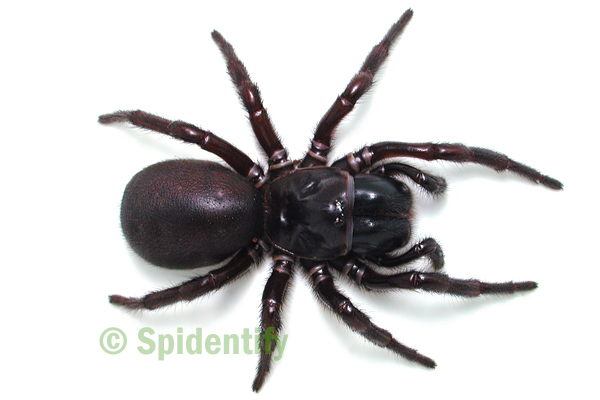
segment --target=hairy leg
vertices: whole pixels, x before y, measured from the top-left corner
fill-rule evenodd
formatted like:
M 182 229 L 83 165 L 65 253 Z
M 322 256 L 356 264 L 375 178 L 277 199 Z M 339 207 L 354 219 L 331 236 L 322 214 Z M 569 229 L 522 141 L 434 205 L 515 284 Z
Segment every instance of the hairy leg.
M 377 326 L 371 322 L 370 318 L 352 304 L 350 300 L 341 293 L 337 289 L 325 263 L 303 260 L 302 264 L 312 281 L 314 290 L 322 301 L 351 329 L 360 334 L 373 343 L 381 347 L 386 348 L 399 355 L 407 359 L 418 363 L 429 368 L 435 368 L 436 364 L 433 360 L 421 354 L 417 351 L 400 343 L 387 331 Z
M 292 274 L 292 267 L 295 261 L 292 257 L 280 253 L 273 256 L 275 263 L 273 266 L 272 272 L 267 282 L 263 293 L 261 319 L 260 350 L 260 357 L 256 375 L 252 387 L 255 392 L 258 392 L 264 383 L 266 376 L 268 375 L 276 348 L 276 341 L 278 340 L 282 324 L 281 317 L 282 307 L 284 300 L 287 287 Z M 266 335 L 271 338 L 267 343 L 266 339 Z
M 439 244 L 433 238 L 427 238 L 412 247 L 402 254 L 395 256 L 384 255 L 376 256 L 368 256 L 367 259 L 372 262 L 382 267 L 396 267 L 406 264 L 422 257 L 426 257 L 429 259 L 434 270 L 438 270 L 442 268 L 444 264 L 444 257 L 443 252 Z
M 443 177 L 435 176 L 409 165 L 401 163 L 390 163 L 386 164 L 382 164 L 374 168 L 369 171 L 370 174 L 387 176 L 388 177 L 392 177 L 398 174 L 405 175 L 429 193 L 433 195 L 440 195 L 444 193 L 447 187 L 446 181 Z M 350 170 L 348 172 L 352 173 L 354 171 Z
M 481 281 L 474 279 L 462 279 L 452 278 L 444 274 L 435 272 L 431 273 L 416 271 L 410 271 L 389 275 L 379 274 L 369 267 L 351 255 L 342 262 L 331 263 L 333 267 L 347 275 L 361 286 L 374 290 L 407 289 L 419 289 L 432 292 L 449 294 L 466 297 L 474 297 L 486 294 L 509 294 L 524 291 L 529 291 L 537 288 L 537 283 L 532 281 L 491 283 Z
M 253 184 L 258 185 L 262 184 L 265 178 L 263 170 L 244 153 L 231 144 L 222 139 L 211 132 L 203 130 L 190 124 L 180 121 L 173 121 L 139 110 L 133 111 L 120 111 L 108 114 L 101 115 L 99 118 L 99 123 L 106 124 L 117 122 L 127 122 L 135 126 L 162 133 L 181 140 L 188 143 L 196 144 L 203 149 L 212 153 L 220 157 L 232 167 L 237 172 L 241 175 L 249 179 Z
M 316 129 L 309 151 L 301 163 L 301 167 L 307 167 L 327 164 L 327 158 L 335 130 L 344 117 L 349 114 L 363 94 L 369 90 L 373 83 L 374 77 L 388 56 L 394 42 L 404 29 L 412 17 L 413 13 L 409 8 L 389 30 L 381 42 L 373 48 L 363 63 L 359 71 L 352 79 L 344 91 L 336 100 L 320 121 Z
M 269 168 L 275 170 L 279 173 L 283 170 L 288 170 L 292 168 L 292 163 L 288 158 L 287 152 L 281 143 L 279 138 L 275 131 L 269 116 L 262 102 L 260 92 L 257 86 L 251 79 L 244 65 L 239 59 L 230 43 L 217 31 L 213 31 L 212 36 L 219 48 L 225 59 L 230 77 L 235 86 L 239 96 L 244 106 L 247 111 L 252 128 L 261 146 L 267 155 L 269 164 Z
M 470 147 L 460 144 L 438 143 L 414 143 L 392 142 L 380 142 L 363 148 L 355 153 L 351 153 L 332 164 L 333 167 L 340 168 L 355 174 L 362 172 L 379 161 L 397 157 L 406 157 L 417 158 L 429 161 L 436 160 L 443 160 L 462 163 L 476 163 L 500 171 L 510 171 L 534 182 L 539 183 L 552 189 L 559 190 L 563 187 L 562 183 L 555 179 L 542 174 L 538 171 L 524 164 L 515 161 L 503 154 L 487 149 L 475 147 Z
M 211 271 L 208 274 L 197 277 L 174 287 L 149 293 L 142 297 L 137 298 L 118 295 L 113 295 L 109 296 L 110 303 L 130 309 L 139 310 L 139 309 L 152 310 L 173 304 L 182 301 L 190 301 L 211 292 L 219 289 L 239 277 L 251 267 L 256 264 L 261 260 L 263 251 L 261 246 L 257 243 L 253 243 L 240 251 L 236 256 L 224 266 Z

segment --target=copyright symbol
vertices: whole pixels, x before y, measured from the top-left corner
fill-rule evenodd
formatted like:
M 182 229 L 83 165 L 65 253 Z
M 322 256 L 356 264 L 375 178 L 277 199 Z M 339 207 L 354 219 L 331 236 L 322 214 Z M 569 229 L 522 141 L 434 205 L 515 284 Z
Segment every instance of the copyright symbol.
M 125 333 L 120 329 L 115 327 L 111 327 L 103 331 L 100 336 L 100 347 L 107 353 L 113 355 L 117 354 L 123 351 L 127 343 L 127 339 Z

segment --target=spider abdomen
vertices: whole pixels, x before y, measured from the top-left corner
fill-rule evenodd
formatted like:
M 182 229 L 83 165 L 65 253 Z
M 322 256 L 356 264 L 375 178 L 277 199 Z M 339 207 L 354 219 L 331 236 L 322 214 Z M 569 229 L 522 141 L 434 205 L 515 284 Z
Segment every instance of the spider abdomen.
M 213 265 L 227 258 L 262 234 L 263 203 L 261 194 L 250 182 L 231 170 L 213 162 L 197 160 L 170 160 L 149 166 L 135 175 L 126 187 L 121 206 L 121 221 L 123 232 L 130 246 L 143 258 L 156 265 L 168 268 L 185 269 Z

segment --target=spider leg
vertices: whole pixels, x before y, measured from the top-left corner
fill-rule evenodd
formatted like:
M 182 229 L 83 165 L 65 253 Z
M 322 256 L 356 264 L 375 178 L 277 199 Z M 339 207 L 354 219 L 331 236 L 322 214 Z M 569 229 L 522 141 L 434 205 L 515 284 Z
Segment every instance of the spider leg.
M 314 289 L 321 300 L 350 328 L 360 334 L 373 343 L 381 347 L 386 348 L 407 359 L 418 363 L 429 368 L 435 368 L 436 364 L 433 360 L 400 343 L 387 331 L 377 326 L 371 322 L 370 318 L 357 308 L 337 289 L 325 263 L 305 260 L 303 260 L 302 264 L 312 281 Z
M 109 296 L 110 303 L 122 306 L 131 309 L 136 310 L 140 309 L 151 310 L 170 305 L 180 301 L 190 301 L 211 292 L 219 289 L 240 276 L 250 268 L 261 260 L 263 251 L 261 246 L 257 243 L 253 243 L 240 251 L 235 257 L 224 266 L 211 271 L 207 274 L 192 279 L 177 286 L 162 290 L 153 292 L 139 298 L 116 295 Z
M 237 90 L 239 96 L 248 114 L 251 125 L 257 139 L 267 155 L 270 170 L 287 170 L 293 168 L 292 162 L 288 159 L 287 152 L 276 133 L 269 116 L 263 105 L 259 90 L 256 84 L 252 82 L 248 73 L 244 65 L 237 56 L 231 44 L 225 40 L 223 36 L 216 30 L 212 32 L 212 37 L 218 46 L 227 63 L 228 72 Z M 283 171 L 277 171 L 278 174 Z
M 181 140 L 188 143 L 196 144 L 203 149 L 212 153 L 220 157 L 232 167 L 237 172 L 241 175 L 248 178 L 253 184 L 258 185 L 262 184 L 264 180 L 264 173 L 260 167 L 250 159 L 247 155 L 231 144 L 217 136 L 211 132 L 203 130 L 190 124 L 180 121 L 173 121 L 139 110 L 134 111 L 119 111 L 112 113 L 99 116 L 99 122 L 103 124 L 118 122 L 127 122 L 135 126 L 162 133 Z
M 370 170 L 369 173 L 377 175 L 381 175 L 391 177 L 397 174 L 403 174 L 409 178 L 429 193 L 433 195 L 439 195 L 445 192 L 447 185 L 445 179 L 442 177 L 432 175 L 426 172 L 406 164 L 400 163 L 391 163 L 387 164 L 382 164 L 377 167 Z M 353 171 L 347 171 L 351 173 Z
M 308 167 L 327 164 L 327 156 L 331 146 L 331 142 L 335 129 L 347 114 L 352 110 L 359 99 L 372 86 L 375 75 L 386 59 L 394 42 L 404 29 L 413 15 L 413 11 L 409 8 L 389 30 L 381 42 L 374 47 L 366 58 L 359 71 L 352 79 L 342 94 L 336 100 L 320 121 L 317 127 L 312 141 L 310 150 L 302 161 L 301 167 Z
M 562 183 L 555 179 L 542 174 L 538 171 L 528 166 L 513 160 L 503 154 L 487 149 L 475 147 L 468 147 L 461 144 L 437 143 L 414 143 L 392 142 L 380 142 L 363 148 L 355 153 L 351 153 L 333 163 L 332 167 L 340 168 L 355 174 L 362 172 L 379 161 L 397 157 L 406 157 L 417 158 L 429 161 L 436 160 L 444 160 L 462 163 L 476 163 L 499 171 L 510 171 L 534 182 L 539 183 L 551 189 L 559 190 L 563 188 Z
M 452 278 L 442 273 L 428 273 L 416 271 L 409 271 L 391 275 L 379 274 L 351 255 L 340 262 L 336 261 L 331 263 L 333 267 L 348 276 L 360 285 L 368 289 L 375 290 L 404 289 L 419 289 L 432 292 L 451 294 L 466 297 L 474 297 L 484 294 L 509 294 L 517 292 L 533 290 L 537 287 L 537 283 L 532 281 L 518 282 L 486 283 L 475 279 L 460 279 Z
M 442 249 L 435 239 L 431 238 L 427 238 L 412 247 L 402 254 L 395 256 L 390 256 L 386 254 L 375 256 L 368 256 L 365 258 L 381 267 L 395 267 L 403 265 L 413 261 L 421 257 L 428 257 L 434 270 L 438 270 L 442 268 L 444 264 L 444 257 Z
M 254 380 L 252 388 L 256 393 L 260 390 L 270 369 L 282 324 L 281 317 L 282 306 L 288 282 L 292 274 L 291 268 L 295 261 L 292 257 L 280 253 L 273 256 L 275 263 L 273 266 L 272 272 L 265 286 L 262 299 L 261 325 L 260 342 L 260 357 L 256 376 Z M 269 342 L 264 338 L 270 337 Z

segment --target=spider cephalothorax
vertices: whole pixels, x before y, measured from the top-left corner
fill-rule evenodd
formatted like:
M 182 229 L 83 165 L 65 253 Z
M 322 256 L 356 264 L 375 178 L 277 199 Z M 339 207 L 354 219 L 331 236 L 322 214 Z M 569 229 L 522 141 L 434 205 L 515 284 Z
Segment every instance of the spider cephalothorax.
M 406 249 L 412 239 L 410 222 L 412 199 L 408 185 L 395 178 L 401 174 L 431 194 L 442 194 L 447 186 L 444 180 L 396 160 L 401 157 L 475 163 L 501 171 L 507 170 L 552 189 L 563 189 L 560 182 L 494 151 L 457 144 L 382 142 L 370 145 L 328 165 L 328 155 L 335 129 L 373 82 L 374 76 L 386 58 L 393 43 L 413 16 L 409 9 L 391 28 L 381 42 L 373 48 L 360 69 L 318 124 L 308 152 L 302 160 L 292 161 L 275 133 L 258 91 L 230 44 L 215 30 L 212 35 L 225 58 L 230 76 L 248 113 L 252 128 L 268 159 L 267 173 L 240 150 L 210 132 L 180 121 L 172 121 L 141 111 L 121 111 L 100 116 L 100 123 L 126 122 L 194 144 L 221 157 L 234 171 L 212 162 L 193 160 L 172 160 L 153 165 L 138 173 L 127 186 L 122 203 L 121 219 L 124 234 L 132 248 L 147 261 L 163 267 L 182 269 L 213 265 L 231 258 L 222 266 L 180 285 L 138 298 L 110 295 L 111 303 L 134 309 L 156 309 L 179 301 L 195 299 L 234 280 L 270 254 L 274 262 L 262 298 L 260 358 L 253 389 L 259 391 L 272 363 L 274 343 L 264 343 L 267 330 L 277 335 L 281 332 L 281 307 L 292 272 L 298 268 L 306 272 L 319 298 L 351 328 L 372 342 L 427 367 L 436 367 L 433 360 L 396 341 L 389 332 L 376 326 L 336 288 L 330 269 L 346 275 L 363 287 L 372 290 L 419 289 L 468 297 L 530 290 L 538 287 L 535 282 L 490 283 L 452 278 L 438 271 L 443 265 L 443 253 L 435 240 L 427 238 Z M 435 272 L 408 270 L 398 273 L 381 274 L 375 269 L 402 266 L 421 257 L 427 257 Z M 400 255 L 390 255 L 404 249 Z

